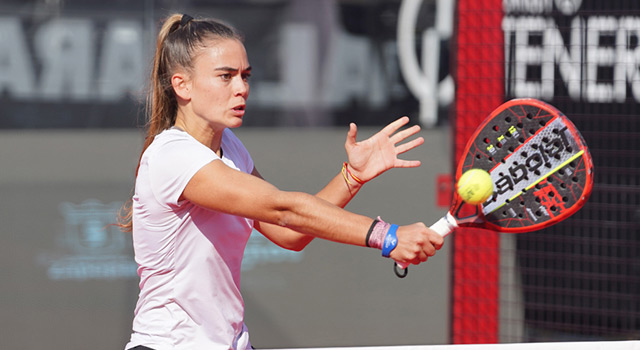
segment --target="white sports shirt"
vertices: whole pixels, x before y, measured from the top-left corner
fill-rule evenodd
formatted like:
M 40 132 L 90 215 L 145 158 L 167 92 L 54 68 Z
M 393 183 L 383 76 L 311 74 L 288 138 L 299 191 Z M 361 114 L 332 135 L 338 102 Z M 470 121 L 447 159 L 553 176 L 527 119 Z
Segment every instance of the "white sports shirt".
M 126 349 L 142 345 L 158 350 L 173 349 L 251 349 L 244 321 L 244 306 L 240 291 L 240 272 L 244 249 L 253 227 L 252 220 L 208 210 L 186 201 L 178 201 L 188 182 L 197 171 L 210 162 L 220 160 L 232 168 L 248 173 L 253 171 L 253 162 L 247 150 L 230 130 L 225 129 L 222 139 L 223 158 L 219 157 L 210 149 L 179 129 L 171 128 L 158 135 L 142 156 L 136 181 L 133 199 L 133 243 L 140 281 L 140 291 L 133 322 L 133 333 Z

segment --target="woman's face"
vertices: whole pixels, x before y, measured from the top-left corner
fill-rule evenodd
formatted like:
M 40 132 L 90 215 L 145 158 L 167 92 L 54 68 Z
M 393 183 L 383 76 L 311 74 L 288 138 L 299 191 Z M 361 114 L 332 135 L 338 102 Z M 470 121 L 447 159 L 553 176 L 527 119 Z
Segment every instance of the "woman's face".
M 245 112 L 246 102 L 249 95 L 249 85 L 248 81 L 251 70 L 244 45 L 240 41 L 233 39 L 214 40 L 199 52 L 194 61 L 194 67 L 191 77 L 191 99 L 192 109 L 196 116 L 202 118 L 214 128 L 221 127 L 233 128 L 240 126 Z

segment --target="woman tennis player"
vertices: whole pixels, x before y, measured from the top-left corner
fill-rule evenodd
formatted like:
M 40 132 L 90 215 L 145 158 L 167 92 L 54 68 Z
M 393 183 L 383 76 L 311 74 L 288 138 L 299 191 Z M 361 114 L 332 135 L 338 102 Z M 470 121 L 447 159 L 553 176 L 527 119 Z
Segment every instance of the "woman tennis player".
M 243 349 L 251 348 L 244 320 L 244 307 L 239 285 L 242 258 L 246 243 L 254 228 L 276 244 L 286 249 L 301 250 L 315 237 L 342 243 L 381 249 L 383 254 L 397 261 L 418 264 L 425 261 L 441 247 L 444 239 L 421 223 L 399 226 L 352 213 L 342 209 L 366 182 L 391 168 L 420 166 L 420 162 L 397 159 L 397 155 L 423 144 L 423 138 L 418 138 L 399 144 L 420 131 L 418 126 L 397 131 L 409 121 L 401 117 L 367 140 L 356 143 L 356 125 L 350 126 L 345 146 L 348 158 L 341 171 L 316 195 L 281 191 L 262 179 L 248 152 L 231 130 L 242 125 L 249 91 L 250 66 L 241 36 L 232 28 L 217 21 L 194 19 L 190 15 L 169 16 L 159 31 L 151 81 L 150 114 L 147 137 L 138 166 L 133 197 L 122 220 L 123 227 L 132 231 L 134 248 L 140 282 L 140 292 L 135 311 L 132 334 L 126 349 Z

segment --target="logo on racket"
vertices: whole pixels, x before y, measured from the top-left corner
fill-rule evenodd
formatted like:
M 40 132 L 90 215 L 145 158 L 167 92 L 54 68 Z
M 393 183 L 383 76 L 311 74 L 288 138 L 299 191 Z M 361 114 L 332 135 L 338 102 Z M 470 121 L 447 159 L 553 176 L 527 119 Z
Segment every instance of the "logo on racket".
M 517 153 L 520 156 L 511 156 L 499 164 L 491 172 L 495 190 L 494 195 L 484 208 L 484 213 L 490 213 L 521 194 L 527 191 L 565 165 L 578 157 L 582 154 L 574 139 L 566 137 L 567 128 L 559 118 L 553 120 L 549 126 L 533 136 L 527 143 L 521 146 Z M 519 142 L 514 138 L 509 138 L 515 142 Z M 514 191 L 518 194 L 513 195 Z
M 553 218 L 559 214 L 565 211 L 565 203 L 558 194 L 559 193 L 556 189 L 551 183 L 545 180 L 539 184 L 543 187 L 533 193 L 535 196 L 540 199 L 540 203 L 546 210 L 547 215 Z

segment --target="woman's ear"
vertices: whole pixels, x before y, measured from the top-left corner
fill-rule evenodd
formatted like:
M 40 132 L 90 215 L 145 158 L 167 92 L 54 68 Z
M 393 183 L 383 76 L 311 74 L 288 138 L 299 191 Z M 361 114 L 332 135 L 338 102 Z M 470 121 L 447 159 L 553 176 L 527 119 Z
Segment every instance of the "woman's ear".
M 174 90 L 178 98 L 185 100 L 190 100 L 191 83 L 188 79 L 187 75 L 183 73 L 175 73 L 171 78 L 171 83 Z

